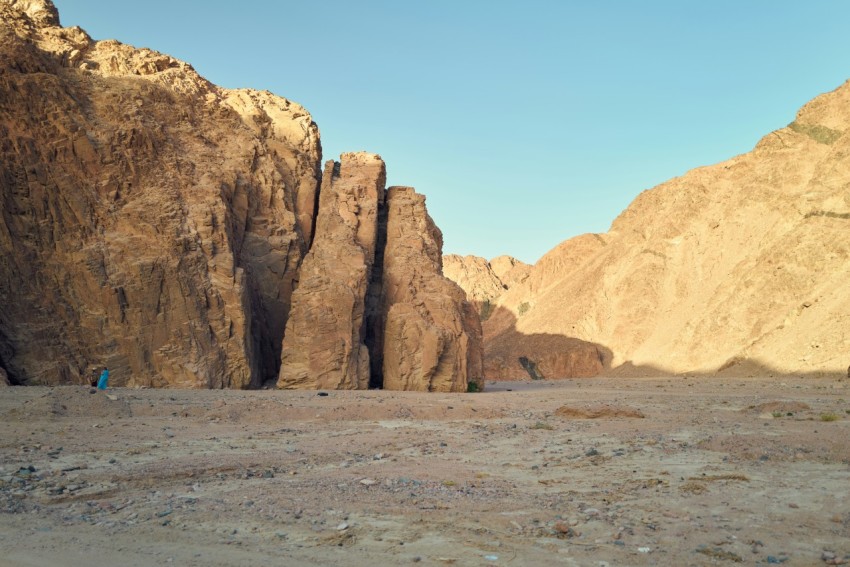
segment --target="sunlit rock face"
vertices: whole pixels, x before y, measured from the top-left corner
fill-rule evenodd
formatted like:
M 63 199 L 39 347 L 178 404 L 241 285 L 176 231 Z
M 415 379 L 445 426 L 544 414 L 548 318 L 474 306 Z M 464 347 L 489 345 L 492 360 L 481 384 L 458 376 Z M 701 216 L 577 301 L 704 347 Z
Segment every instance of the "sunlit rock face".
M 300 271 L 299 286 L 293 296 L 293 307 L 287 324 L 278 388 L 368 389 L 370 376 L 369 350 L 365 343 L 366 300 L 374 266 L 378 236 L 378 211 L 384 204 L 386 172 L 384 163 L 378 156 L 364 153 L 348 153 L 341 156 L 340 163 L 328 162 L 323 175 L 315 239 Z
M 424 197 L 409 187 L 390 187 L 387 196 L 387 223 L 381 310 L 384 317 L 383 386 L 388 389 L 430 391 L 467 391 L 470 382 L 483 386 L 480 322 L 473 306 L 465 300 L 465 294 L 459 286 L 442 275 L 442 235 L 427 213 Z
M 642 193 L 613 223 L 609 233 L 578 236 L 559 245 L 538 261 L 525 281 L 505 292 L 484 324 L 487 377 L 529 376 L 519 362 L 520 357 L 550 366 L 545 378 L 577 376 L 596 365 L 602 371 L 623 375 L 655 375 L 666 373 L 750 375 L 846 375 L 850 348 L 850 286 L 850 135 L 850 82 L 805 104 L 791 124 L 765 136 L 752 151 L 715 165 L 699 168 Z M 576 347 L 585 352 L 553 360 L 553 341 L 563 353 Z M 597 350 L 604 364 L 594 363 L 592 348 Z
M 293 280 L 310 241 L 319 176 L 320 146 L 318 129 L 303 107 L 269 93 L 224 90 L 206 81 L 188 65 L 166 55 L 109 41 L 94 41 L 80 28 L 62 28 L 51 2 L 0 2 L 0 270 L 0 362 L 14 384 L 86 383 L 95 367 L 110 366 L 112 384 L 194 387 L 251 387 L 276 376 Z
M 47 0 L 0 0 L 0 384 L 88 383 L 98 368 L 110 367 L 110 385 L 206 388 L 246 388 L 274 385 L 303 388 L 362 388 L 383 386 L 383 353 L 394 350 L 395 335 L 385 341 L 382 287 L 387 221 L 385 166 L 378 156 L 363 153 L 345 154 L 322 174 L 319 129 L 302 106 L 267 92 L 221 89 L 199 76 L 190 65 L 163 54 L 110 41 L 95 41 L 79 28 L 61 28 L 56 8 Z M 453 352 L 450 374 L 426 370 L 421 378 L 404 378 L 415 389 L 464 389 L 470 374 L 481 377 L 470 351 L 449 347 L 456 338 L 480 346 L 480 328 L 452 338 L 441 330 L 438 353 Z M 418 345 L 402 336 L 405 361 L 432 343 Z M 439 279 L 439 265 L 430 266 L 435 247 L 429 244 L 427 266 Z M 463 298 L 452 292 L 453 309 L 464 310 Z M 403 277 L 404 267 L 396 264 L 392 282 Z M 422 230 L 436 231 L 429 219 Z M 426 281 L 412 274 L 410 284 Z M 408 255 L 411 269 L 420 264 Z

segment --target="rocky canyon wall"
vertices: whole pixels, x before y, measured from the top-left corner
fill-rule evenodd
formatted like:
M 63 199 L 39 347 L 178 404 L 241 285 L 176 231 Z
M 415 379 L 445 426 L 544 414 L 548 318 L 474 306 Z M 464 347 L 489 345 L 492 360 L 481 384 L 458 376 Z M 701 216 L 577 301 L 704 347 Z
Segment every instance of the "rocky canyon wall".
M 362 344 L 378 339 L 366 319 L 376 317 L 376 282 L 371 272 L 378 243 L 378 217 L 384 193 L 383 164 L 378 158 L 347 154 L 322 179 L 320 138 L 317 126 L 302 106 L 267 92 L 221 89 L 199 76 L 190 65 L 155 51 L 134 48 L 113 40 L 94 41 L 80 28 L 61 28 L 56 9 L 49 0 L 0 0 L 0 368 L 12 384 L 86 383 L 98 367 L 110 366 L 114 385 L 247 388 L 275 382 L 281 375 L 303 387 L 365 387 L 369 382 L 369 349 Z M 318 346 L 306 340 L 305 323 L 314 338 L 333 327 L 325 339 L 345 343 L 328 355 L 316 376 L 305 378 L 305 366 Z M 322 324 L 312 325 L 312 289 L 318 297 L 350 300 L 346 310 L 331 311 Z
M 466 391 L 470 383 L 481 389 L 483 380 L 480 322 L 473 306 L 465 300 L 465 294 L 457 284 L 442 276 L 442 235 L 425 210 L 425 198 L 408 187 L 390 187 L 387 197 L 387 235 L 381 296 L 381 311 L 384 317 L 384 343 L 382 364 L 384 387 L 388 389 L 453 392 Z

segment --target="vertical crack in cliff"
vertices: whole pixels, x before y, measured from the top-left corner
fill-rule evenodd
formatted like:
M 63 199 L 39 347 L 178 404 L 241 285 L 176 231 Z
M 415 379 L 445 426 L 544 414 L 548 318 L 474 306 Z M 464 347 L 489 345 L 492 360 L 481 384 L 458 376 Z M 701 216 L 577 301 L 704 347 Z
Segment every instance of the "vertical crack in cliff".
M 378 217 L 375 256 L 366 298 L 366 309 L 364 317 L 364 328 L 360 335 L 364 337 L 364 343 L 368 350 L 370 365 L 369 388 L 383 388 L 384 317 L 381 309 L 382 303 L 384 264 L 384 256 L 387 240 L 387 229 L 388 209 L 386 201 L 386 191 L 383 192 L 378 204 Z

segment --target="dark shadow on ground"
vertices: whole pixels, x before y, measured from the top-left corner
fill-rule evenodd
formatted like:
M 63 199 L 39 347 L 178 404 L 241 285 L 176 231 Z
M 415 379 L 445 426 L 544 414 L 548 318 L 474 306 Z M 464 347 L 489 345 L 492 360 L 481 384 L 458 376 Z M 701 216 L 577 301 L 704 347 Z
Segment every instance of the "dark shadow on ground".
M 535 382 L 573 378 L 604 376 L 628 378 L 649 377 L 689 377 L 780 378 L 785 377 L 808 378 L 850 378 L 850 369 L 834 371 L 790 371 L 780 370 L 763 361 L 747 358 L 733 357 L 715 371 L 697 371 L 675 372 L 658 365 L 638 365 L 628 362 L 612 367 L 613 354 L 612 347 L 563 335 L 544 333 L 525 334 L 517 330 L 517 318 L 512 311 L 502 307 L 493 310 L 484 326 L 484 364 L 486 381 L 516 381 L 531 380 Z
M 563 335 L 546 333 L 524 334 L 516 329 L 516 316 L 508 309 L 499 306 L 490 315 L 491 319 L 485 328 L 484 353 L 485 380 L 519 380 L 523 379 L 542 380 L 596 376 L 608 369 L 613 356 L 612 352 L 607 346 Z

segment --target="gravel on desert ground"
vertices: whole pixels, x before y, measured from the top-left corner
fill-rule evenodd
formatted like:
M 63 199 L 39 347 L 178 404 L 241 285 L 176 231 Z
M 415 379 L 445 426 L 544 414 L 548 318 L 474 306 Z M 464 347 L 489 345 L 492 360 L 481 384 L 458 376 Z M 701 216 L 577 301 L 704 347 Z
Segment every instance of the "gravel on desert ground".
M 104 392 L 82 387 L 13 387 L 0 389 L 0 564 L 13 566 L 170 565 L 204 566 L 337 565 L 708 565 L 741 564 L 827 565 L 850 564 L 850 381 L 822 378 L 678 378 L 602 378 L 539 382 L 490 383 L 482 394 L 448 394 L 377 391 L 208 391 L 111 389 Z

